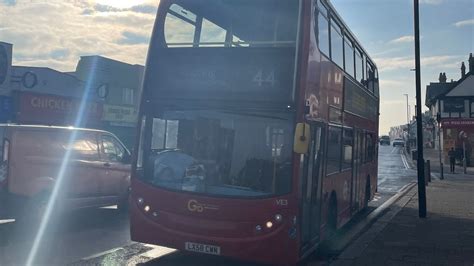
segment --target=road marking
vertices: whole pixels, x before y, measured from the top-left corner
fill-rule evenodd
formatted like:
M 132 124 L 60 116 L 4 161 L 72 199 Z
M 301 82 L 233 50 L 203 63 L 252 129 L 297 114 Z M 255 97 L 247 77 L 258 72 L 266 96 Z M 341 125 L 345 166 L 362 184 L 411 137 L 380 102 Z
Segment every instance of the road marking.
M 390 153 L 393 154 L 393 153 L 396 149 L 397 148 L 393 147 Z
M 403 154 L 401 154 L 401 158 L 404 165 L 405 169 L 409 169 L 409 167 L 408 163 L 406 159 L 406 156 Z

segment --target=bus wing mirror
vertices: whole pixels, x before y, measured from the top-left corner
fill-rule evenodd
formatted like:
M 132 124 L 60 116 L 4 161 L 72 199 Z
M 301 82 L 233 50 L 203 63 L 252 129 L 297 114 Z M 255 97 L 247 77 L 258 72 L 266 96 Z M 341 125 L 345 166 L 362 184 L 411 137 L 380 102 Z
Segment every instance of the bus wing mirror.
M 308 150 L 310 139 L 310 125 L 306 123 L 298 123 L 296 126 L 295 132 L 293 149 L 295 153 L 301 154 L 305 154 L 309 151 Z

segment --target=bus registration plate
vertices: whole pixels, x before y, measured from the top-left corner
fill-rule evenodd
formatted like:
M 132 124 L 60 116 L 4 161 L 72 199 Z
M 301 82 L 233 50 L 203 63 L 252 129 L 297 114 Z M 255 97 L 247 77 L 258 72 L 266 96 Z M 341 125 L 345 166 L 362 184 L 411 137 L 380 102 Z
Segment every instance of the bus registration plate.
M 185 242 L 185 249 L 188 251 L 196 252 L 201 253 L 216 255 L 220 255 L 220 247 L 211 245 L 207 245 L 198 243 L 189 242 Z

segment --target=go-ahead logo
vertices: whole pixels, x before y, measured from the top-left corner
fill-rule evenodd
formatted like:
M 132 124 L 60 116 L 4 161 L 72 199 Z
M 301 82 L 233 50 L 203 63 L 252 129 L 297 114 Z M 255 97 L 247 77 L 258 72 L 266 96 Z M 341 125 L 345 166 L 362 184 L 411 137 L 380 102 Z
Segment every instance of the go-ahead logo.
M 206 210 L 218 210 L 219 208 L 218 206 L 214 205 L 201 203 L 196 200 L 192 199 L 188 201 L 187 207 L 189 211 L 194 212 L 202 213 L 203 212 Z

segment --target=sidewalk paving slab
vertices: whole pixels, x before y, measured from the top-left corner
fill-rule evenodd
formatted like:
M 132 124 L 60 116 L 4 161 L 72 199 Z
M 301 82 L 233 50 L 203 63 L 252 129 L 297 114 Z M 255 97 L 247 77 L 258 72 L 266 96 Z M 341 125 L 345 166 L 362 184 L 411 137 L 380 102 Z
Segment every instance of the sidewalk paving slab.
M 390 211 L 378 220 L 370 229 L 351 244 L 331 265 L 470 265 L 474 265 L 474 177 L 459 175 L 445 180 L 434 180 L 427 188 L 427 207 L 428 213 L 425 219 L 418 218 L 418 203 L 417 188 L 415 187 L 392 206 Z

